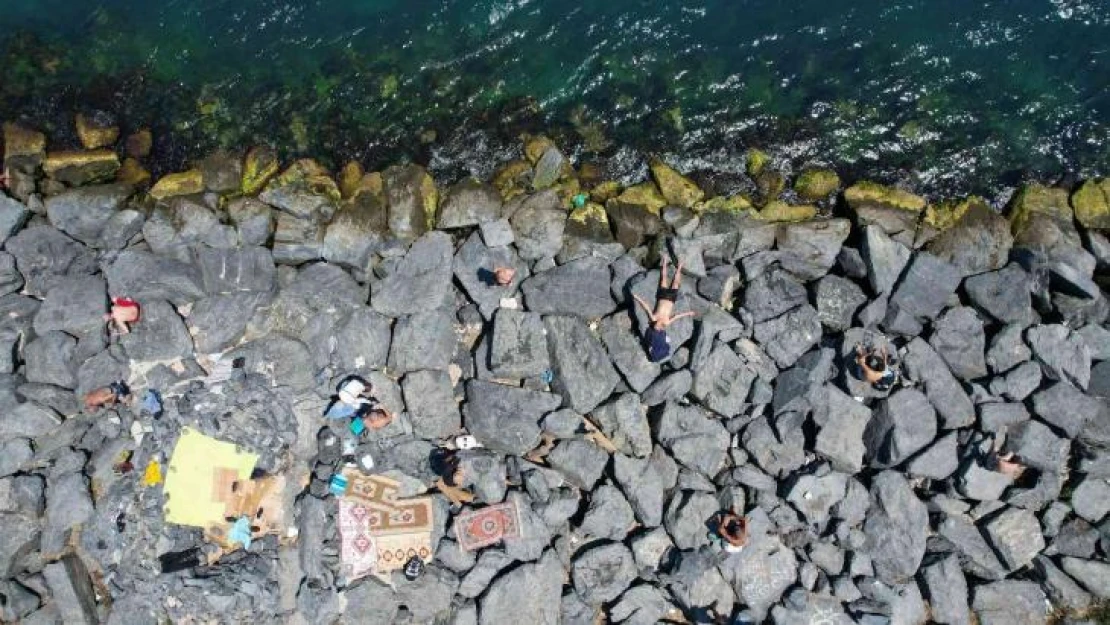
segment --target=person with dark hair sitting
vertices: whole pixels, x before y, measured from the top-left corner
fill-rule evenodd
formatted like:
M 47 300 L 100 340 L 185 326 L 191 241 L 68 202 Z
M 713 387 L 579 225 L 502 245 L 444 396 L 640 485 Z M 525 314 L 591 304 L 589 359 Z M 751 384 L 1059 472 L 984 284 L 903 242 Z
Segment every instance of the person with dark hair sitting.
M 896 359 L 889 354 L 885 346 L 881 348 L 865 347 L 861 344 L 856 346 L 856 358 L 855 363 L 857 367 L 859 377 L 870 384 L 877 390 L 885 392 L 890 389 L 897 380 L 898 376 Z
M 725 550 L 731 553 L 739 553 L 747 543 L 749 534 L 747 521 L 746 517 L 741 516 L 731 512 L 725 512 L 719 515 L 717 526 L 717 533 L 723 541 Z

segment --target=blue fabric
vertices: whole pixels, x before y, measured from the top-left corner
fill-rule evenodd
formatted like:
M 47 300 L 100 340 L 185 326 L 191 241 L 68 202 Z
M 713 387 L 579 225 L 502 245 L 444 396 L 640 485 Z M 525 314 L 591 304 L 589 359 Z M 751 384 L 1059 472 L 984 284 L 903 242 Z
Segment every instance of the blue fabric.
M 659 330 L 653 326 L 649 326 L 644 338 L 648 353 L 649 359 L 653 362 L 659 362 L 667 358 L 671 353 L 669 339 L 665 330 Z
M 249 519 L 245 516 L 237 519 L 233 524 L 228 535 L 229 541 L 233 544 L 238 542 L 242 544 L 244 549 L 249 549 L 251 544 L 251 531 Z
M 357 408 L 337 400 L 328 408 L 325 414 L 325 417 L 331 419 L 340 419 L 349 418 L 355 416 Z
M 350 422 L 350 428 L 351 432 L 357 436 L 367 429 L 363 421 L 359 416 Z
M 160 395 L 155 389 L 148 389 L 142 398 L 141 409 L 156 417 L 162 415 L 163 407 Z
M 348 479 L 344 476 L 340 474 L 336 474 L 331 477 L 329 485 L 329 489 L 335 496 L 340 497 L 346 493 L 348 486 Z

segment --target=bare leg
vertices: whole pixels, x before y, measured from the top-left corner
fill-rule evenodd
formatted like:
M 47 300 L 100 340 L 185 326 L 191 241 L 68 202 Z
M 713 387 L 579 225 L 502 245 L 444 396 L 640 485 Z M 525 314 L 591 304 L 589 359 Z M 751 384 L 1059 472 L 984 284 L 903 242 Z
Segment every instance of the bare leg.
M 682 269 L 683 265 L 680 259 L 677 265 L 672 283 L 672 288 L 676 290 L 679 289 L 681 281 L 682 273 Z

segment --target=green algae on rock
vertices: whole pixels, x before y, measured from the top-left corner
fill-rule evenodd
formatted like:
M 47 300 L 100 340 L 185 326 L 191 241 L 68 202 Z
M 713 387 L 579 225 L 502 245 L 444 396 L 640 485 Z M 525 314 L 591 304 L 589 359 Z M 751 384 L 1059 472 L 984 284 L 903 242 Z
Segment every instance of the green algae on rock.
M 1071 196 L 1071 204 L 1074 210 L 1075 218 L 1084 226 L 1091 229 L 1110 230 L 1110 178 L 1104 178 L 1100 180 L 1088 180 Z
M 203 173 L 198 169 L 192 169 L 187 171 L 168 174 L 159 179 L 150 190 L 151 197 L 159 200 L 179 196 L 190 195 L 201 193 L 205 190 Z
M 695 183 L 684 176 L 658 158 L 653 158 L 649 164 L 651 173 L 664 199 L 670 204 L 686 208 L 690 208 L 704 197 L 704 191 L 698 187 Z
M 837 172 L 827 169 L 811 169 L 805 171 L 799 176 L 794 185 L 794 189 L 803 200 L 815 201 L 824 199 L 839 189 L 841 182 Z
M 776 200 L 769 203 L 759 211 L 758 218 L 764 221 L 773 222 L 799 222 L 813 219 L 817 214 L 817 207 L 810 205 L 791 205 L 779 200 Z

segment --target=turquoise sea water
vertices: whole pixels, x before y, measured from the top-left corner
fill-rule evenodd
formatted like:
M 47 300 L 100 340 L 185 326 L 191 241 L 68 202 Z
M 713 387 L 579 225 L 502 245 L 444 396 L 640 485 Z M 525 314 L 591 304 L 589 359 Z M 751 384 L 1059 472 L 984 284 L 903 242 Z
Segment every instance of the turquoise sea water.
M 290 153 L 311 153 L 335 164 L 354 156 L 372 167 L 409 157 L 429 164 L 444 176 L 485 172 L 506 155 L 520 131 L 546 129 L 579 158 L 603 160 L 617 174 L 636 175 L 644 151 L 663 151 L 687 168 L 736 172 L 748 145 L 769 148 L 795 169 L 810 163 L 831 164 L 853 175 L 902 181 L 931 193 L 993 192 L 1023 179 L 1110 174 L 1110 3 L 1103 0 L 858 0 L 853 2 L 745 0 L 655 1 L 433 0 L 5 0 L 0 15 L 0 118 L 24 117 L 64 139 L 73 109 L 91 107 L 114 112 L 126 128 L 153 125 L 161 166 L 171 168 L 213 147 L 267 141 Z

